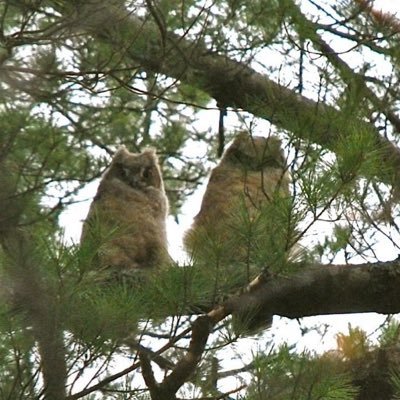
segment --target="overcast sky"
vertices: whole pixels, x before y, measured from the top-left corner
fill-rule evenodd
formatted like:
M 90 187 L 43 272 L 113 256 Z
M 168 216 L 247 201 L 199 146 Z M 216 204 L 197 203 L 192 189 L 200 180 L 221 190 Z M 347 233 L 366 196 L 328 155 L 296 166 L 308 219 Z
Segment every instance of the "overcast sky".
M 396 13 L 397 16 L 400 16 L 400 0 L 374 0 L 374 5 L 376 9 L 382 9 L 383 11 L 387 11 L 392 13 Z

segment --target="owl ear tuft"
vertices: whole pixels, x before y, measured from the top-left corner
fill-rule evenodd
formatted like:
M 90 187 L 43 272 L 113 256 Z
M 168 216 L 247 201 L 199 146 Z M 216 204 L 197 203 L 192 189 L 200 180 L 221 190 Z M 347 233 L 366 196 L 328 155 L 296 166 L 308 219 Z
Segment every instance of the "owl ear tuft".
M 252 135 L 247 131 L 242 131 L 238 132 L 235 138 L 235 140 L 248 140 L 250 139 Z
M 147 148 L 143 150 L 142 154 L 144 155 L 154 162 L 154 164 L 158 164 L 158 157 L 156 153 L 156 149 L 152 148 Z
M 124 145 L 120 145 L 114 154 L 113 157 L 113 161 L 118 161 L 122 160 L 124 156 L 129 155 L 129 151 L 127 149 Z
M 157 156 L 156 153 L 156 149 L 154 148 L 147 148 L 143 150 L 143 154 L 148 154 L 152 156 Z
M 232 143 L 228 149 L 226 150 L 231 150 L 231 152 L 238 151 L 244 145 L 242 144 L 250 143 L 252 139 L 251 140 L 251 136 L 248 132 L 242 131 L 240 131 L 235 137 Z

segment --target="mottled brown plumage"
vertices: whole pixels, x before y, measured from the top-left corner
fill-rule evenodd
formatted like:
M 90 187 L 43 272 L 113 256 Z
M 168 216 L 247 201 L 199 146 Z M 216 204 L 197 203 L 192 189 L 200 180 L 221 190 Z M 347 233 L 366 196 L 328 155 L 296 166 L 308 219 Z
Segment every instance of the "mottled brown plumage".
M 122 146 L 115 154 L 109 167 L 103 176 L 83 227 L 81 243 L 89 239 L 96 242 L 101 241 L 97 254 L 98 267 L 102 269 L 112 269 L 115 274 L 130 274 L 139 269 L 158 268 L 170 261 L 167 249 L 166 226 L 166 218 L 168 210 L 168 205 L 157 157 L 154 150 L 148 149 L 138 154 L 131 153 Z
M 196 216 L 192 226 L 185 236 L 185 244 L 190 253 L 196 258 L 206 259 L 210 256 L 209 246 L 219 249 L 213 252 L 219 252 L 221 261 L 241 261 L 246 256 L 248 244 L 242 238 L 243 226 L 257 220 L 264 206 L 277 196 L 289 197 L 289 179 L 286 169 L 286 161 L 281 146 L 280 140 L 275 135 L 268 138 L 251 136 L 246 133 L 241 133 L 235 139 L 223 156 L 218 166 L 212 171 L 206 191 L 202 201 L 200 212 Z
M 284 264 L 289 252 L 288 224 L 286 220 L 282 225 L 282 217 L 285 213 L 287 202 L 290 198 L 289 193 L 289 176 L 280 140 L 276 137 L 253 137 L 246 133 L 240 133 L 224 154 L 218 166 L 212 171 L 201 206 L 200 212 L 196 215 L 192 226 L 185 236 L 184 241 L 187 249 L 195 263 L 206 270 L 217 302 L 219 294 L 226 296 L 226 290 L 245 284 L 244 277 L 249 281 L 265 267 L 279 268 Z M 233 325 L 236 333 L 244 331 L 256 333 L 261 328 L 267 328 L 272 322 L 272 315 L 266 315 L 260 320 L 251 315 L 236 315 L 233 319 Z

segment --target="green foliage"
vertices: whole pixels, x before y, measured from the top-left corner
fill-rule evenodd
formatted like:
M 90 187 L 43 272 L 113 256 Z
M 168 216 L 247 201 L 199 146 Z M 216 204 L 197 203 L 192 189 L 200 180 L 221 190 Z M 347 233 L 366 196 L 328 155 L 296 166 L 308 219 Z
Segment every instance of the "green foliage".
M 66 311 L 68 310 L 68 317 L 66 321 L 66 327 L 72 331 L 78 339 L 82 339 L 88 342 L 88 343 L 99 340 L 105 344 L 109 341 L 120 341 L 130 335 L 134 335 L 137 331 L 137 327 L 140 317 L 144 315 L 143 308 L 144 304 L 143 294 L 132 286 L 122 284 L 106 285 L 97 284 L 85 289 L 81 287 L 79 291 L 75 289 L 68 300 Z
M 348 330 L 348 334 L 340 333 L 336 335 L 337 349 L 339 353 L 344 359 L 351 360 L 360 359 L 368 353 L 372 349 L 371 343 L 367 336 L 366 332 L 358 327 L 353 327 L 349 323 Z
M 333 154 L 315 146 L 306 144 L 301 144 L 294 168 L 293 175 L 293 182 L 296 188 L 296 209 L 307 208 L 307 212 L 311 212 L 314 219 L 318 218 L 322 210 L 327 209 L 331 203 L 339 194 L 342 184 L 336 177 Z
M 338 174 L 343 183 L 348 183 L 361 176 L 365 175 L 365 171 L 367 171 L 374 176 L 382 167 L 381 159 L 382 151 L 376 149 L 376 142 L 374 141 L 370 131 L 366 131 L 356 125 L 354 127 L 350 126 L 351 135 L 340 136 L 336 146 L 336 152 L 340 155 L 338 158 Z
M 34 398 L 38 396 L 37 385 L 37 355 L 34 344 L 33 338 L 27 336 L 25 331 L 19 328 L 25 322 L 13 314 L 8 310 L 2 310 L 0 318 L 0 325 L 1 336 L 0 343 L 0 378 L 2 382 L 0 398 L 4 399 L 22 396 Z
M 393 400 L 399 400 L 400 398 L 400 374 L 397 370 L 393 370 L 391 376 L 391 383 L 393 387 L 394 391 L 394 393 Z
M 92 12 L 101 2 L 49 0 L 4 0 L 0 6 L 0 399 L 43 399 L 43 356 L 34 322 L 35 307 L 43 300 L 65 345 L 64 354 L 70 377 L 79 387 L 94 384 L 113 373 L 121 357 L 137 362 L 137 354 L 127 338 L 157 349 L 167 341 L 170 347 L 161 356 L 176 365 L 187 352 L 173 339 L 188 325 L 193 313 L 203 313 L 230 297 L 266 268 L 274 276 L 284 277 L 317 259 L 332 262 L 343 256 L 346 262 L 355 255 L 380 261 L 379 249 L 389 243 L 398 253 L 399 231 L 395 213 L 399 190 L 389 187 L 399 179 L 392 169 L 388 149 L 376 135 L 396 141 L 399 65 L 398 20 L 351 2 L 313 2 L 313 11 L 303 10 L 301 2 L 272 0 L 162 1 L 130 2 L 115 0 L 103 7 L 108 17 L 102 20 L 102 10 Z M 98 252 L 125 227 L 113 226 L 99 231 L 80 245 L 65 244 L 58 218 L 70 203 L 83 200 L 80 190 L 103 173 L 115 149 L 122 143 L 135 152 L 150 146 L 157 149 L 170 202 L 170 213 L 179 221 L 182 204 L 204 181 L 210 162 L 215 162 L 218 125 L 216 110 L 225 100 L 231 105 L 225 120 L 225 140 L 231 139 L 234 131 L 245 130 L 265 134 L 277 132 L 287 146 L 291 187 L 290 197 L 274 196 L 255 217 L 242 207 L 229 223 L 230 236 L 219 238 L 211 232 L 204 232 L 199 244 L 202 256 L 184 265 L 171 265 L 156 273 L 139 272 L 122 278 L 98 264 Z M 337 338 L 340 356 L 301 354 L 286 346 L 268 355 L 255 355 L 247 399 L 355 399 L 356 393 L 341 361 L 361 356 L 371 347 L 363 331 L 355 328 Z M 222 322 L 209 340 L 207 354 L 192 382 L 190 397 L 207 394 L 221 398 L 228 397 L 206 381 L 215 379 L 215 353 L 220 348 L 222 352 L 237 339 Z M 125 379 L 101 386 L 103 399 L 149 398 L 148 394 L 136 391 L 137 370 Z M 398 322 L 384 326 L 379 345 L 382 349 L 398 344 Z M 21 281 L 42 288 L 33 296 L 21 296 Z M 251 103 L 253 112 L 269 120 L 265 129 L 255 115 L 245 115 L 246 102 Z M 29 238 L 29 246 L 11 243 L 15 231 Z M 218 88 L 218 76 L 232 76 L 232 87 Z M 400 399 L 400 377 L 394 371 L 392 383 Z M 207 86 L 204 70 L 217 81 Z M 222 69 L 236 61 L 237 72 Z M 390 67 L 381 69 L 371 54 Z M 332 50 L 322 46 L 328 36 Z M 335 42 L 347 36 L 343 47 Z M 84 398 L 97 398 L 97 391 Z M 246 76 L 253 78 L 250 90 Z M 101 19 L 101 32 L 95 25 Z M 215 65 L 208 57 L 215 54 Z
M 246 397 L 247 400 L 276 399 L 282 400 L 297 399 L 301 400 L 306 399 L 323 399 L 352 400 L 358 391 L 351 384 L 348 376 L 335 371 L 335 361 L 314 357 L 307 353 L 297 354 L 287 346 L 283 346 L 277 351 L 267 356 L 260 354 L 255 358 L 254 363 L 253 380 Z
M 390 322 L 383 327 L 381 334 L 379 338 L 379 343 L 382 347 L 386 347 L 395 346 L 397 345 L 399 341 L 400 329 L 400 322 L 394 319 L 393 318 Z
M 352 228 L 349 226 L 343 226 L 338 224 L 334 224 L 332 235 L 329 236 L 325 236 L 324 241 L 315 247 L 315 252 L 318 256 L 319 259 L 322 259 L 324 255 L 329 257 L 330 259 L 334 259 L 339 253 L 343 251 L 347 251 L 349 245 L 352 245 Z
M 257 266 L 268 266 L 272 271 L 277 272 L 284 273 L 288 266 L 287 262 L 292 252 L 296 246 L 296 232 L 299 216 L 294 209 L 294 204 L 291 197 L 283 197 L 278 194 L 267 203 L 263 207 L 258 218 L 254 221 L 255 229 L 255 236 L 252 241 L 253 253 L 252 258 Z M 273 232 L 272 236 L 269 232 Z
M 209 229 L 200 228 L 194 234 L 195 248 L 193 252 L 194 268 L 206 271 L 213 284 L 217 297 L 249 282 L 267 267 L 269 271 L 278 274 L 286 274 L 292 271 L 293 264 L 288 261 L 293 260 L 301 253 L 297 248 L 297 226 L 300 215 L 295 211 L 293 202 L 291 197 L 286 197 L 277 192 L 258 209 L 249 207 L 244 195 L 240 200 L 238 205 L 226 219 L 224 224 L 214 226 L 211 222 Z
M 199 107 L 207 107 L 208 104 L 210 100 L 210 98 L 207 94 L 193 86 L 190 86 L 183 83 L 181 83 L 178 88 L 178 92 L 179 94 L 180 95 L 176 97 L 179 102 L 179 96 L 183 97 L 188 103 L 195 104 Z
M 146 311 L 146 315 L 151 315 L 155 318 L 164 320 L 167 315 L 174 315 L 178 316 L 192 311 L 196 307 L 206 307 L 210 302 L 210 294 L 204 289 L 209 283 L 209 276 L 208 278 L 195 268 L 190 266 L 183 266 L 179 267 L 173 265 L 168 268 L 163 269 L 160 273 L 156 274 L 146 288 L 144 289 L 143 294 L 148 301 L 146 302 L 151 305 Z

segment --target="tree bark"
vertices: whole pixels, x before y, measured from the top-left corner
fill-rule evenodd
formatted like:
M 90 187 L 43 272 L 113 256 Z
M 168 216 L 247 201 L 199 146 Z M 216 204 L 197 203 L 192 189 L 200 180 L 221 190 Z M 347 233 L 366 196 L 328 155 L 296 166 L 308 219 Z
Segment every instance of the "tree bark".
M 347 265 L 314 266 L 310 268 L 306 268 L 291 276 L 268 279 L 257 278 L 248 288 L 246 292 L 228 299 L 223 306 L 226 314 L 231 313 L 242 318 L 250 314 L 252 321 L 267 321 L 273 315 L 278 315 L 290 318 L 298 318 L 317 315 L 373 312 L 385 314 L 400 313 L 400 258 L 393 261 L 380 263 L 369 263 L 351 266 Z

